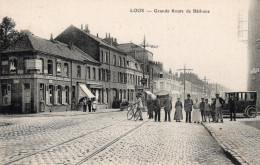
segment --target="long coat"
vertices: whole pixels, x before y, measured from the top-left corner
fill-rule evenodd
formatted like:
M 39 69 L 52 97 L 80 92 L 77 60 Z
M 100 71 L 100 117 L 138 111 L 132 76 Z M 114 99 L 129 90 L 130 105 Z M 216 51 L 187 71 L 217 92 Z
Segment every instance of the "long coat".
M 235 112 L 237 109 L 237 100 L 234 98 L 232 101 L 231 97 L 228 102 L 228 104 L 230 112 Z
M 153 103 L 152 110 L 156 112 L 159 111 L 160 111 L 161 107 L 158 99 L 154 99 L 156 100 L 153 100 Z
M 184 103 L 184 108 L 185 112 L 191 112 L 192 110 L 193 102 L 194 101 L 190 99 L 186 99 Z
M 170 98 L 167 98 L 165 101 L 164 107 L 165 105 L 164 109 L 167 111 L 171 111 L 172 109 L 172 102 Z

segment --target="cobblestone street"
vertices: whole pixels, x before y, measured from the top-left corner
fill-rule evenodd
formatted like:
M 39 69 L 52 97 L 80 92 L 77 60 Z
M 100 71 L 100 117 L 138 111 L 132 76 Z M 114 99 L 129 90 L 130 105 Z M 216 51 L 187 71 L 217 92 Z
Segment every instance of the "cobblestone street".
M 233 164 L 225 155 L 221 148 L 202 125 L 193 123 L 160 122 L 155 122 L 152 120 L 148 120 L 145 114 L 144 121 L 130 121 L 126 119 L 126 111 L 121 112 L 113 112 L 96 114 L 66 115 L 57 115 L 52 117 L 40 116 L 21 117 L 3 116 L 0 118 L 1 122 L 0 131 L 0 151 L 1 157 L 0 164 L 96 164 Z M 162 119 L 164 118 L 162 112 Z

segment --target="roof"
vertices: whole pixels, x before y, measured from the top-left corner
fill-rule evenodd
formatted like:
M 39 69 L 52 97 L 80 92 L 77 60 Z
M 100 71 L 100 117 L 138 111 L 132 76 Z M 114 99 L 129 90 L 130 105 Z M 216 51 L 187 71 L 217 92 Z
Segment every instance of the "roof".
M 73 28 L 81 32 L 81 33 L 90 37 L 102 45 L 106 46 L 107 47 L 111 48 L 120 52 L 126 54 L 126 52 L 118 48 L 118 47 L 108 43 L 109 42 L 104 41 L 103 39 L 89 33 L 85 32 L 85 31 L 78 28 L 73 25 L 72 25 L 69 27 L 67 28 Z M 59 37 L 58 35 L 57 37 Z
M 118 48 L 126 52 L 131 52 L 135 50 L 143 51 L 143 50 L 145 49 L 140 46 L 136 44 L 132 43 L 122 43 L 124 44 L 120 44 L 119 43 Z M 151 52 L 146 49 L 145 50 L 146 51 L 152 54 Z
M 73 44 L 71 49 L 67 44 L 66 44 L 53 40 L 52 41 L 35 36 L 32 34 L 27 34 L 25 35 L 24 35 L 20 38 L 12 45 L 10 46 L 4 51 L 2 53 L 16 52 L 27 51 L 37 51 L 42 52 L 67 58 L 75 60 L 82 61 L 82 62 L 85 60 L 90 62 L 99 64 L 99 62 L 94 59 L 90 56 L 75 46 Z

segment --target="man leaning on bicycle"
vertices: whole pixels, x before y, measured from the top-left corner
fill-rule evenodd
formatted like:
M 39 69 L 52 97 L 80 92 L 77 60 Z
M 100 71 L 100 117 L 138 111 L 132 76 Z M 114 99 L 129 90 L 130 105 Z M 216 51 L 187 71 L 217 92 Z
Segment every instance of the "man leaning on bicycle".
M 140 119 L 138 120 L 143 120 L 142 112 L 143 108 L 143 105 L 141 97 L 143 95 L 140 93 L 138 93 L 136 97 L 137 98 L 137 102 L 133 104 L 135 105 L 136 103 L 137 107 L 137 110 L 141 111 L 140 112 Z

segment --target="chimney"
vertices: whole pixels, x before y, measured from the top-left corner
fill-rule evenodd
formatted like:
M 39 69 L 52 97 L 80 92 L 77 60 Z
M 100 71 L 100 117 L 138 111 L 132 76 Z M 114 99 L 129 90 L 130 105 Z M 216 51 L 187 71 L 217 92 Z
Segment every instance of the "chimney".
M 53 34 L 51 32 L 50 39 L 52 42 L 53 40 Z
M 69 41 L 68 45 L 69 49 L 73 50 L 71 49 L 73 49 L 73 45 L 72 41 Z
M 108 38 L 110 38 L 110 34 L 109 32 Z
M 97 32 L 97 37 L 99 37 L 98 33 Z
M 83 30 L 83 24 L 81 24 L 81 30 Z
M 114 38 L 113 44 L 114 46 L 118 46 L 117 39 L 118 38 Z
M 107 37 L 107 32 L 106 34 L 106 39 Z
M 85 27 L 85 32 L 90 33 L 90 31 L 88 27 L 88 24 L 86 24 Z
M 110 44 L 113 45 L 113 38 L 114 37 L 110 38 Z

